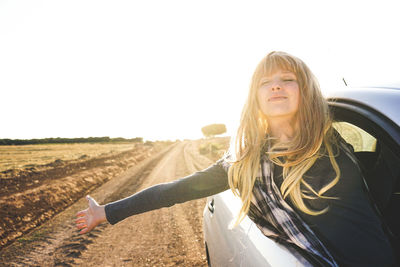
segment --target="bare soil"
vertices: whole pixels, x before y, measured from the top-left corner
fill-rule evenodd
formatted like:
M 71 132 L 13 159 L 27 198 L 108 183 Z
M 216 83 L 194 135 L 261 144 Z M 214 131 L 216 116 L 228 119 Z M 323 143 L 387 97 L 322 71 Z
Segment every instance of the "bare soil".
M 130 217 L 115 225 L 103 223 L 87 235 L 79 235 L 74 223 L 76 212 L 86 208 L 87 203 L 84 197 L 89 192 L 99 203 L 103 204 L 123 198 L 149 186 L 183 177 L 197 170 L 204 169 L 221 155 L 216 153 L 205 156 L 199 154 L 199 147 L 204 140 L 179 142 L 169 146 L 149 147 L 142 150 L 121 153 L 119 158 L 99 159 L 97 164 L 93 163 L 92 167 L 80 165 L 81 163 L 71 163 L 69 173 L 56 179 L 46 178 L 51 176 L 37 176 L 33 181 L 43 179 L 43 182 L 30 184 L 33 179 L 24 179 L 31 182 L 20 183 L 18 187 L 8 185 L 8 190 L 0 191 L 0 200 L 1 210 L 0 225 L 1 243 L 3 247 L 0 251 L 0 266 L 11 266 L 173 266 L 177 265 L 188 266 L 207 266 L 202 229 L 202 215 L 206 199 L 192 201 Z M 217 139 L 221 141 L 226 145 L 226 140 Z M 16 188 L 13 193 L 11 188 Z

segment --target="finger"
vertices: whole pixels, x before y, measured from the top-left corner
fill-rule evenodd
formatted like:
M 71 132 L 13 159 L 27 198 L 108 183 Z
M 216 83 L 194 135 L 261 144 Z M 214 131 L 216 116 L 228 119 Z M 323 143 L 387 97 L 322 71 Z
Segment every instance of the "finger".
M 86 222 L 86 218 L 82 217 L 79 217 L 79 218 L 75 220 L 75 223 L 79 223 Z
M 89 209 L 85 209 L 85 210 L 80 211 L 76 213 L 76 217 L 78 217 L 85 216 L 88 210 Z
M 88 201 L 89 203 L 91 201 L 96 202 L 90 195 L 87 195 L 86 198 Z
M 79 234 L 83 234 L 87 233 L 91 231 L 93 227 L 86 227 L 82 229 L 79 233 Z
M 87 227 L 87 224 L 85 223 L 80 223 L 75 226 L 79 229 L 82 229 Z
M 88 232 L 88 230 L 89 229 L 85 228 L 83 229 L 78 233 L 80 234 L 84 234 Z
M 96 205 L 97 207 L 98 204 L 95 199 L 94 199 L 90 196 L 89 195 L 85 198 L 88 200 L 89 207 L 93 207 L 91 206 Z

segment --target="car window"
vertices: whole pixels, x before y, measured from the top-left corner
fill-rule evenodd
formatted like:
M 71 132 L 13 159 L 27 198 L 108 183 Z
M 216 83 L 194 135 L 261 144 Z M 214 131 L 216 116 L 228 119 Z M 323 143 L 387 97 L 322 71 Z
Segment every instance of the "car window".
M 362 129 L 348 122 L 341 121 L 339 122 L 333 122 L 333 126 L 340 134 L 345 140 L 345 141 L 353 146 L 355 152 L 365 151 L 370 152 L 376 152 L 376 147 L 377 139 Z

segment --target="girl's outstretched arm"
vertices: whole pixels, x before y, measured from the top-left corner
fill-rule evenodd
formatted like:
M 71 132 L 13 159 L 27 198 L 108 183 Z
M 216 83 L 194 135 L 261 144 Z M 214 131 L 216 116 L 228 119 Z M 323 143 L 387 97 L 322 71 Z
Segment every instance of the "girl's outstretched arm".
M 88 195 L 86 198 L 88 201 L 88 208 L 84 210 L 80 211 L 76 214 L 77 219 L 75 221 L 77 229 L 81 229 L 80 234 L 84 234 L 89 232 L 98 225 L 106 220 L 104 205 L 99 205 L 93 198 Z
M 172 206 L 176 204 L 216 194 L 229 189 L 227 174 L 218 162 L 207 168 L 171 182 L 162 183 L 144 189 L 128 197 L 101 206 L 93 199 L 89 196 L 86 197 L 89 203 L 89 208 L 77 213 L 76 225 L 78 229 L 83 229 L 79 232 L 82 234 L 89 232 L 100 223 L 106 221 L 113 225 L 121 221 L 130 216 L 156 209 Z

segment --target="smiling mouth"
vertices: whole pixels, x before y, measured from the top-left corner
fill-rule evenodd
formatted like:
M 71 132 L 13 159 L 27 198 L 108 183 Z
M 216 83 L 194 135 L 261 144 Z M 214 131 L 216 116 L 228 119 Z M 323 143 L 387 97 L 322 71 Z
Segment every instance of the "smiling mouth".
M 274 101 L 278 101 L 287 99 L 287 97 L 283 96 L 274 96 L 276 97 L 271 97 L 267 100 L 271 102 Z

